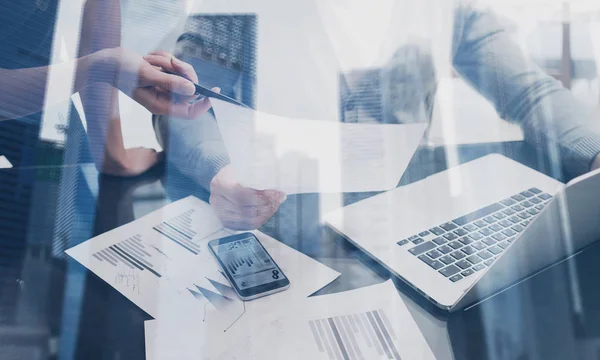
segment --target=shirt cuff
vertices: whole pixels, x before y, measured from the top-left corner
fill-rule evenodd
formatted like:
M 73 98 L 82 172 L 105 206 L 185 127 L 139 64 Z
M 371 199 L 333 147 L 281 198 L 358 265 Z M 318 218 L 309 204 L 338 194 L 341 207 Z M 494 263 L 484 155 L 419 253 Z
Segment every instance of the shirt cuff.
M 576 176 L 589 172 L 591 169 L 592 164 L 595 159 L 600 153 L 600 135 L 596 134 L 591 134 L 584 137 L 568 150 L 569 156 L 565 159 L 565 167 L 568 172 Z

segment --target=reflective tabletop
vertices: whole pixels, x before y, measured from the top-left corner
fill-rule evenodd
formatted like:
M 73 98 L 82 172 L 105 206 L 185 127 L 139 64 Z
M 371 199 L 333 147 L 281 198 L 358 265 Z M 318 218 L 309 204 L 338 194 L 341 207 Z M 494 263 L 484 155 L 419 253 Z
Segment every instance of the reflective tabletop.
M 14 168 L 0 171 L 0 261 L 0 358 L 8 359 L 144 359 L 144 321 L 151 318 L 111 287 L 64 253 L 67 248 L 141 217 L 173 201 L 193 194 L 206 202 L 208 193 L 166 163 L 139 177 L 125 178 L 99 175 L 93 164 L 49 167 Z M 400 280 L 393 280 L 437 359 L 597 359 L 600 348 L 600 293 L 596 281 L 600 246 L 593 245 L 581 253 L 465 310 L 449 314 L 436 309 Z M 260 230 L 341 273 L 339 278 L 312 296 L 354 289 L 384 281 L 391 277 L 387 271 L 344 239 L 322 224 L 319 203 L 328 195 L 305 194 L 289 196 L 276 215 Z M 513 143 L 461 147 L 459 161 L 464 162 L 495 151 L 547 173 L 550 165 L 524 143 Z M 401 186 L 447 168 L 446 156 L 442 148 L 415 155 L 431 157 L 431 169 L 415 171 L 410 167 L 401 181 Z M 374 194 L 344 194 L 344 203 L 348 204 Z

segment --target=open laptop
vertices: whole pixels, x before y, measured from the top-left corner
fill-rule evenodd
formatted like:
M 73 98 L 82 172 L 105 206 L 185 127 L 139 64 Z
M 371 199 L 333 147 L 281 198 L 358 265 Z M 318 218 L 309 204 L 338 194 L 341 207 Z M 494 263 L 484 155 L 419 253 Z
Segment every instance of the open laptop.
M 566 185 L 503 156 L 494 154 L 458 166 L 416 182 L 372 197 L 332 212 L 326 216 L 326 223 L 440 308 L 449 311 L 462 309 L 486 298 L 551 265 L 576 253 L 600 237 L 600 171 L 592 172 L 575 179 Z

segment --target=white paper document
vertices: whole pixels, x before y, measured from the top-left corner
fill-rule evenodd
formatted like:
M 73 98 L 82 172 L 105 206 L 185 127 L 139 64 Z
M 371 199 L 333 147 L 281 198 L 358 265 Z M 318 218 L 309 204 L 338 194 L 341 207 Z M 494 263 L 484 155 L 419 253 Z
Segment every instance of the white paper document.
M 335 294 L 312 297 L 289 305 L 284 311 L 265 313 L 258 317 L 247 317 L 234 334 L 211 331 L 197 323 L 181 322 L 146 321 L 145 326 L 147 360 L 178 359 L 260 359 L 264 360 L 277 359 L 293 360 L 298 359 L 346 360 L 381 359 L 436 359 L 394 286 L 391 280 L 380 284 Z
M 281 117 L 236 106 L 222 101 L 211 99 L 219 127 L 238 181 L 244 186 L 260 190 L 275 189 L 291 194 L 320 192 L 325 193 L 377 191 L 392 189 L 397 185 L 419 144 L 426 128 L 426 124 L 355 124 Z
M 132 222 L 96 237 L 66 251 L 72 257 L 108 283 L 142 309 L 155 318 L 183 316 L 193 321 L 203 322 L 212 320 L 227 324 L 234 322 L 241 314 L 263 308 L 269 309 L 296 299 L 302 299 L 323 287 L 338 277 L 339 273 L 257 230 L 255 234 L 292 283 L 288 290 L 254 301 L 248 306 L 239 300 L 208 249 L 208 241 L 233 234 L 228 230 L 223 228 L 210 205 L 192 196 L 175 202 Z

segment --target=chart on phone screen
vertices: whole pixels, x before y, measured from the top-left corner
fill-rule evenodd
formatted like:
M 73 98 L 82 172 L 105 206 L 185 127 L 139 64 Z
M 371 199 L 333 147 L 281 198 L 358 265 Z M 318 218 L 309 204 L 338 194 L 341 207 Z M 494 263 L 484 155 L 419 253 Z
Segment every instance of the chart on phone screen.
M 278 268 L 256 239 L 250 234 L 249 236 L 230 242 L 215 246 L 214 250 L 239 289 L 246 289 L 262 285 L 282 279 L 284 275 Z
M 244 304 L 237 296 L 208 249 L 208 241 L 228 236 L 234 233 L 223 227 L 209 204 L 191 196 L 170 204 L 141 218 L 89 240 L 66 251 L 72 257 L 112 286 L 153 317 L 176 312 L 194 313 L 203 321 L 213 313 L 222 318 L 235 319 L 246 310 Z M 257 236 L 272 255 L 294 260 L 289 264 L 290 271 L 300 274 L 300 265 L 319 271 L 320 277 L 310 281 L 299 279 L 298 290 L 303 296 L 307 296 L 335 279 L 340 274 L 261 233 L 257 232 Z M 235 264 L 242 265 L 241 260 L 235 259 Z

